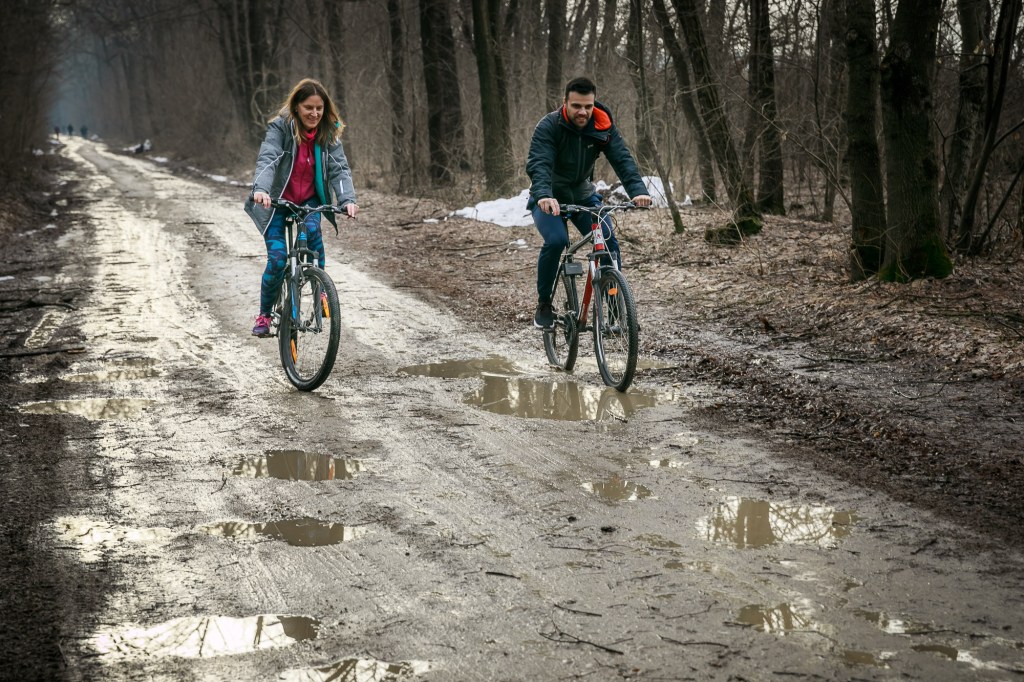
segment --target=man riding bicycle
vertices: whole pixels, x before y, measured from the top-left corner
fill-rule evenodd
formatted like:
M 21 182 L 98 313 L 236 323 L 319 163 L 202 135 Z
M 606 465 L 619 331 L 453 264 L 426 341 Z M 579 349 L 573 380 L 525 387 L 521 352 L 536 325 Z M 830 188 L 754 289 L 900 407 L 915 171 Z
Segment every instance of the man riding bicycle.
M 553 327 L 554 321 L 551 300 L 561 254 L 568 244 L 568 236 L 560 212 L 560 204 L 601 205 L 601 197 L 596 193 L 592 178 L 596 160 L 603 152 L 636 206 L 650 207 L 651 201 L 633 157 L 614 123 L 609 109 L 596 100 L 596 86 L 590 79 L 579 77 L 567 83 L 562 107 L 542 117 L 535 128 L 525 169 L 532 182 L 527 206 L 544 241 L 538 258 L 537 275 L 538 302 L 533 326 L 543 329 Z M 618 244 L 609 218 L 602 220 L 602 229 L 609 250 L 621 264 Z M 584 236 L 591 228 L 591 215 L 580 214 L 570 219 Z

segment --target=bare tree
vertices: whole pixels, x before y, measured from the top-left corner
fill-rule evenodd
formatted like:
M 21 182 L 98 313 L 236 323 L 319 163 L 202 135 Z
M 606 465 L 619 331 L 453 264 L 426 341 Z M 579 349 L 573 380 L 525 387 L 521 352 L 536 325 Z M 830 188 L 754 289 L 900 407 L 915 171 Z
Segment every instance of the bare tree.
M 450 184 L 454 178 L 454 171 L 462 162 L 464 151 L 464 135 L 455 46 L 448 0 L 420 0 L 420 37 L 423 56 L 423 65 L 428 111 L 428 141 L 430 153 L 429 174 L 434 183 L 440 185 Z
M 873 0 L 847 0 L 847 34 L 846 44 L 848 68 L 847 113 L 851 194 L 852 239 L 850 258 L 851 276 L 856 281 L 877 274 L 881 266 L 886 228 L 885 202 L 881 168 L 881 157 L 877 141 L 878 128 L 877 105 L 879 94 L 879 57 L 876 40 L 876 30 Z
M 643 46 L 644 42 L 643 27 L 643 0 L 630 0 L 629 28 L 627 35 L 627 59 L 630 65 L 630 74 L 637 92 L 638 126 L 638 133 L 641 143 L 639 147 L 650 155 L 650 159 L 662 181 L 666 199 L 672 216 L 675 232 L 681 233 L 684 229 L 668 176 L 654 139 L 652 122 L 653 106 L 646 75 L 646 67 Z
M 474 44 L 480 90 L 484 145 L 484 171 L 489 192 L 494 195 L 500 195 L 511 190 L 515 183 L 515 167 L 511 142 L 508 89 L 502 52 L 500 27 L 501 3 L 497 0 L 476 0 L 472 7 Z
M 941 10 L 941 0 L 900 0 L 891 29 L 890 43 L 881 64 L 881 84 L 885 147 L 888 227 L 879 277 L 886 280 L 905 281 L 929 276 L 944 277 L 951 273 L 952 265 L 941 235 L 938 211 L 938 165 L 932 131 L 933 111 L 932 83 L 936 60 L 937 31 Z
M 548 107 L 556 107 L 562 98 L 563 74 L 563 58 L 565 47 L 566 0 L 545 0 L 545 14 L 548 30 L 546 84 L 546 94 Z
M 751 104 L 756 112 L 756 134 L 760 149 L 758 157 L 760 162 L 759 185 L 757 204 L 759 209 L 767 213 L 783 215 L 785 210 L 781 134 L 778 127 L 774 75 L 774 60 L 768 4 L 768 0 L 750 0 L 750 75 L 754 97 Z
M 703 31 L 700 23 L 695 0 L 673 0 L 688 47 L 697 87 L 697 95 L 702 117 L 707 125 L 709 138 L 719 171 L 725 180 L 727 192 L 734 204 L 734 223 L 723 231 L 709 231 L 705 237 L 717 241 L 735 241 L 747 234 L 754 234 L 760 231 L 762 223 L 754 202 L 752 191 L 744 179 L 724 108 L 719 97 L 717 84 L 713 77 Z
M 389 97 L 391 116 L 392 150 L 392 169 L 396 176 L 400 187 L 406 184 L 411 173 L 409 152 L 406 142 L 406 120 L 404 82 L 405 33 L 400 0 L 387 0 L 387 6 L 390 44 L 388 72 Z

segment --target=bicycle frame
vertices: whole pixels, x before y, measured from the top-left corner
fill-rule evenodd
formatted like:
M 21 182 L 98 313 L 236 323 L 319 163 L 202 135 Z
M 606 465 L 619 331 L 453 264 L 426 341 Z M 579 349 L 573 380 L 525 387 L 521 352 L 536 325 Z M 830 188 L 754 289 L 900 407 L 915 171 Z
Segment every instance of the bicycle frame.
M 593 282 L 598 273 L 598 260 L 606 256 L 611 258 L 600 222 L 600 213 L 595 213 L 590 233 L 584 236 L 567 247 L 562 258 L 562 268 L 574 262 L 573 257 L 577 252 L 588 244 L 593 243 L 593 249 L 587 255 L 589 266 L 584 288 L 582 304 L 577 301 L 575 313 L 577 322 L 582 324 L 580 331 L 588 331 L 592 329 L 586 322 L 593 293 Z M 566 215 L 563 220 L 568 234 L 570 215 Z M 614 259 L 612 257 L 613 267 L 616 267 Z

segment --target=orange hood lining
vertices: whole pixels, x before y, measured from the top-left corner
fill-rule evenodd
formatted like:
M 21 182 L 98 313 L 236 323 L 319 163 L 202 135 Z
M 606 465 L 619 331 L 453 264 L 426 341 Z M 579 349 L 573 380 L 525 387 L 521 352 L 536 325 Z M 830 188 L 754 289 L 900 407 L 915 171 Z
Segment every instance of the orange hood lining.
M 592 120 L 596 131 L 601 132 L 608 131 L 612 126 L 611 116 L 605 110 L 595 103 L 592 116 Z M 569 119 L 564 104 L 561 109 L 563 119 L 570 124 L 572 123 Z

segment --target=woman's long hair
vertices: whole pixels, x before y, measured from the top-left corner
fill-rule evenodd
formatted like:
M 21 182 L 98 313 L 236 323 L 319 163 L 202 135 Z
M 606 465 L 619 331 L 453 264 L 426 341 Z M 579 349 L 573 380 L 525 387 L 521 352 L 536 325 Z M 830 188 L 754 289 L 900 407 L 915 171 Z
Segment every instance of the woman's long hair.
M 298 82 L 287 97 L 277 115 L 290 120 L 293 124 L 293 132 L 297 146 L 305 142 L 301 135 L 301 127 L 297 113 L 298 104 L 314 95 L 319 95 L 324 103 L 324 112 L 318 124 L 315 141 L 319 145 L 325 147 L 338 141 L 345 126 L 339 115 L 335 106 L 326 89 L 319 81 L 309 78 L 305 78 Z

